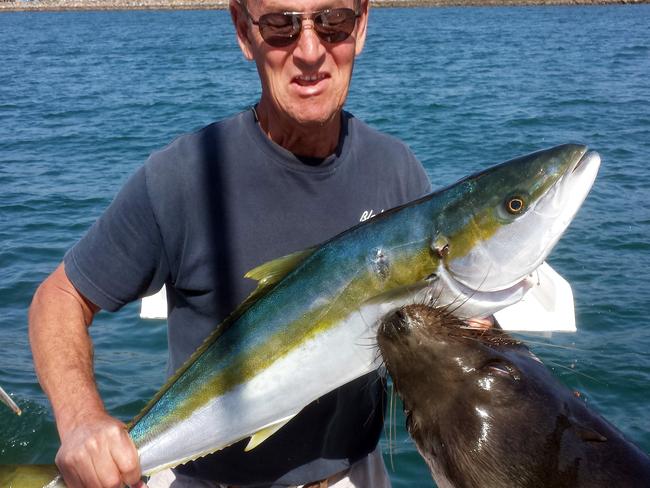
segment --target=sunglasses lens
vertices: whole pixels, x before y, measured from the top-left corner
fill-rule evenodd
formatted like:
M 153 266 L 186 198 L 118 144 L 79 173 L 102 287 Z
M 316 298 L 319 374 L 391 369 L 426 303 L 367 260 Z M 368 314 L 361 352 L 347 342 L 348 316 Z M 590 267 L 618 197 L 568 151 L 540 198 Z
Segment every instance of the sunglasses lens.
M 274 47 L 284 47 L 289 45 L 295 41 L 301 30 L 301 20 L 296 15 L 280 13 L 270 13 L 261 16 L 258 22 L 260 33 L 265 42 Z
M 322 12 L 315 16 L 314 21 L 314 27 L 320 38 L 330 43 L 336 43 L 341 42 L 348 38 L 354 29 L 356 22 L 356 15 L 353 9 L 346 8 L 339 8 Z
M 300 14 L 284 13 L 270 13 L 260 16 L 258 23 L 260 33 L 265 42 L 274 47 L 285 47 L 293 43 L 301 33 L 302 21 Z M 354 10 L 347 8 L 339 8 L 320 12 L 314 16 L 314 29 L 321 39 L 329 43 L 336 43 L 341 42 L 348 38 L 354 29 L 356 22 L 356 15 Z

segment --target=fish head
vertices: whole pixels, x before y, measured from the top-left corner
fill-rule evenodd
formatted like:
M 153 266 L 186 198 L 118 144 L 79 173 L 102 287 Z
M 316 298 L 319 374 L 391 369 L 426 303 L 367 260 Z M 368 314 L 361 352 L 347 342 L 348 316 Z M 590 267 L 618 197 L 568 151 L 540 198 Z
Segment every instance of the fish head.
M 483 293 L 490 294 L 507 293 L 514 288 L 521 288 L 522 293 L 530 286 L 531 274 L 546 258 L 574 217 L 593 185 L 600 163 L 600 156 L 583 145 L 566 144 L 537 152 L 509 161 L 464 179 L 452 188 L 455 197 L 449 200 L 445 221 L 436 223 L 431 249 L 441 257 L 443 279 L 457 288 L 459 297 Z

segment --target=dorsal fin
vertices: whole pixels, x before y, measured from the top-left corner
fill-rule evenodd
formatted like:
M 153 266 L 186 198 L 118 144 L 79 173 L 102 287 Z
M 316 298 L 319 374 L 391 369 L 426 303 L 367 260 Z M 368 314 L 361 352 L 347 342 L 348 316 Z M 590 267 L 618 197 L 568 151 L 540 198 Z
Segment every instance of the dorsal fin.
M 290 272 L 293 270 L 306 259 L 314 253 L 317 247 L 311 247 L 273 260 L 265 263 L 253 269 L 246 273 L 245 277 L 258 281 L 258 288 L 272 286 L 276 284 Z
M 256 280 L 258 284 L 256 288 L 238 307 L 233 313 L 239 316 L 254 303 L 267 293 L 288 274 L 301 264 L 305 260 L 314 253 L 317 247 L 312 247 L 267 262 L 249 271 L 245 274 L 245 278 Z
M 215 329 L 186 361 L 166 382 L 154 396 L 132 420 L 127 425 L 129 430 L 153 407 L 164 394 L 195 361 L 208 348 L 222 335 L 224 331 L 251 307 L 257 301 L 271 290 L 281 280 L 307 258 L 313 254 L 317 247 L 313 247 L 302 251 L 295 252 L 286 256 L 270 261 L 259 266 L 246 273 L 245 277 L 258 280 L 258 287 L 225 319 Z

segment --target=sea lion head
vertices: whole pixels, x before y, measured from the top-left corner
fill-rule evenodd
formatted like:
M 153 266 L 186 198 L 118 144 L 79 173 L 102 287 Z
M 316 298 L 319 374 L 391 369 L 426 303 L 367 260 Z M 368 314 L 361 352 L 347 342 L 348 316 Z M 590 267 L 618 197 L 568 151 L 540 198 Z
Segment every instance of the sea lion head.
M 565 454 L 572 446 L 563 433 L 572 427 L 572 405 L 576 400 L 568 389 L 556 388 L 557 382 L 542 363 L 521 343 L 498 329 L 475 329 L 443 309 L 417 304 L 403 307 L 385 317 L 379 327 L 378 342 L 385 364 L 402 399 L 407 420 L 407 429 L 430 468 L 438 486 L 468 487 L 507 486 L 545 486 L 560 479 L 570 484 L 576 475 L 576 466 L 562 464 L 564 459 L 576 459 Z

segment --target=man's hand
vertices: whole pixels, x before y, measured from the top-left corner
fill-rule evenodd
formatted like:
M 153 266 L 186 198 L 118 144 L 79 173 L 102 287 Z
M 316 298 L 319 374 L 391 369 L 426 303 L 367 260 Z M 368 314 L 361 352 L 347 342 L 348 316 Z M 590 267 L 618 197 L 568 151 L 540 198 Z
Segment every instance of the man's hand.
M 69 488 L 120 488 L 125 485 L 135 487 L 144 486 L 140 481 L 141 473 L 137 451 L 133 442 L 129 436 L 124 424 L 104 413 L 98 414 L 85 415 L 61 437 L 62 443 L 55 461 Z

